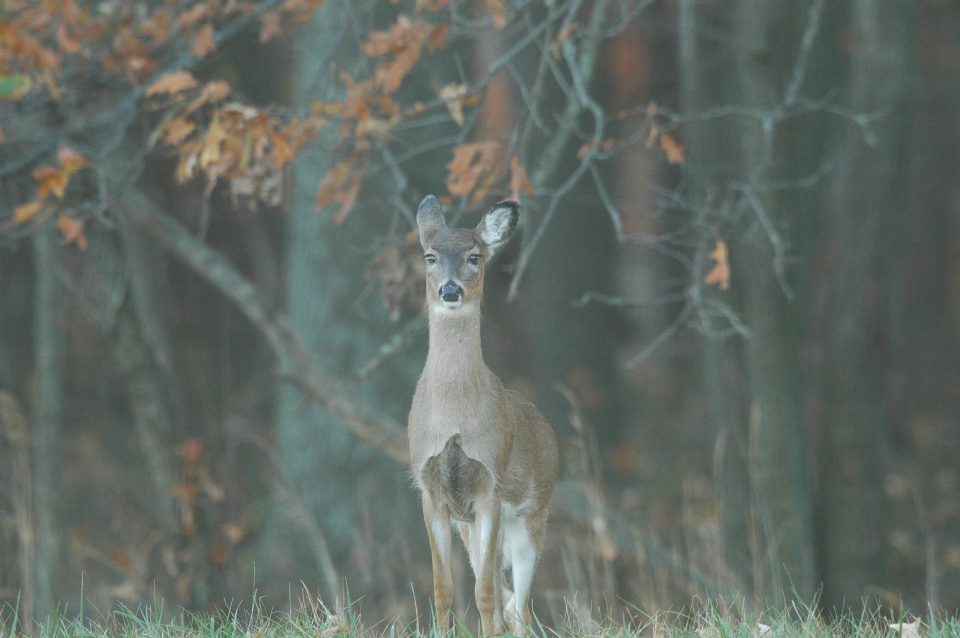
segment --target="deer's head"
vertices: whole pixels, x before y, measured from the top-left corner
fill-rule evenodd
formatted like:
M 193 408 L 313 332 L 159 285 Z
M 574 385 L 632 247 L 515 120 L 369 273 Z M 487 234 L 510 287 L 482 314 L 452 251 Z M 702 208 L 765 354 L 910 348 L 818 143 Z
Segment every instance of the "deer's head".
M 478 303 L 482 297 L 484 268 L 494 249 L 507 241 L 516 229 L 520 205 L 513 201 L 503 201 L 496 204 L 485 214 L 475 229 L 447 228 L 439 202 L 433 195 L 428 195 L 419 205 L 417 219 L 426 265 L 426 292 L 428 305 L 433 309 L 442 312 L 455 312 Z

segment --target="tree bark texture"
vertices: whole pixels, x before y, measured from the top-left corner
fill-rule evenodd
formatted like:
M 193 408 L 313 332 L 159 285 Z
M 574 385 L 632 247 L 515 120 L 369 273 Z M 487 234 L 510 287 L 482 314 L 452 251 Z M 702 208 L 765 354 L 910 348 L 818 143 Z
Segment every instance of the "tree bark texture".
M 321 577 L 328 595 L 337 596 L 339 572 L 358 538 L 359 518 L 371 493 L 393 491 L 403 483 L 389 473 L 400 468 L 379 464 L 380 452 L 350 435 L 336 416 L 312 403 L 300 388 L 284 383 L 279 389 L 276 423 L 278 472 L 277 501 L 266 523 L 260 554 L 273 569 L 266 578 L 285 592 L 289 582 L 315 582 Z M 321 375 L 343 380 L 374 354 L 380 342 L 390 333 L 379 300 L 362 294 L 367 287 L 365 268 L 374 249 L 375 222 L 355 212 L 342 224 L 336 224 L 330 211 L 316 210 L 316 189 L 335 160 L 336 132 L 327 128 L 294 163 L 286 246 L 286 309 L 292 331 L 299 336 L 304 356 Z M 314 100 L 331 100 L 342 96 L 343 84 L 337 77 L 336 61 L 354 45 L 349 32 L 356 8 L 343 3 L 328 3 L 319 9 L 311 22 L 301 30 L 294 45 L 294 82 L 291 103 L 307 109 Z M 398 412 L 390 400 L 408 396 L 415 379 L 402 391 L 404 378 L 394 377 L 392 389 L 369 382 L 363 397 L 385 413 Z M 373 511 L 378 519 L 390 520 L 392 510 L 406 500 L 390 499 L 393 505 Z
M 121 244 L 121 236 L 115 231 L 96 229 L 91 234 L 81 289 L 94 323 L 110 342 L 114 359 L 124 384 L 132 423 L 138 439 L 151 485 L 151 495 L 145 499 L 165 534 L 171 538 L 179 532 L 179 522 L 171 490 L 176 482 L 173 457 L 174 443 L 174 427 L 171 409 L 172 401 L 167 391 L 157 362 L 135 310 L 134 289 L 129 260 L 146 259 L 150 253 L 130 251 L 126 255 Z M 138 294 L 144 299 L 151 291 L 143 288 Z M 159 317 L 153 316 L 150 321 L 159 322 Z
M 56 228 L 48 223 L 34 236 L 35 297 L 34 302 L 34 380 L 32 444 L 33 470 L 34 520 L 36 539 L 33 565 L 35 590 L 31 612 L 34 618 L 46 618 L 56 607 L 59 593 L 57 585 L 61 570 L 62 522 L 60 518 L 61 506 L 58 495 L 60 491 L 60 450 L 64 419 L 64 375 L 65 337 L 62 317 L 61 250 Z
M 911 55 L 915 9 L 910 2 L 859 0 L 851 4 L 852 47 L 850 73 L 850 107 L 856 112 L 884 111 L 886 115 L 865 131 L 851 127 L 844 148 L 843 162 L 825 231 L 832 239 L 825 261 L 830 271 L 823 273 L 828 300 L 824 322 L 825 383 L 823 409 L 823 450 L 820 456 L 822 483 L 819 517 L 819 549 L 824 581 L 823 602 L 832 609 L 860 605 L 864 597 L 890 584 L 889 559 L 885 550 L 889 507 L 882 485 L 893 454 L 887 396 L 891 353 L 891 289 L 898 264 L 892 259 L 906 202 L 904 177 L 907 173 L 907 118 L 914 61 Z
M 724 560 L 739 589 L 751 590 L 756 569 L 754 531 L 750 526 L 751 486 L 747 460 L 745 390 L 734 381 L 744 378 L 743 364 L 740 357 L 740 344 L 720 339 L 705 339 L 704 344 L 702 383 L 716 440 L 715 471 L 720 502 L 720 520 Z M 681 104 L 683 112 L 702 112 L 718 105 L 730 103 L 735 98 L 732 57 L 732 51 L 704 34 L 718 27 L 719 15 L 711 15 L 698 0 L 681 0 L 678 9 L 678 43 Z M 731 149 L 736 149 L 735 129 L 725 121 L 690 122 L 685 128 L 686 161 L 684 167 L 692 199 L 707 202 L 718 198 L 729 178 Z
M 739 581 L 750 586 L 760 604 L 772 604 L 787 599 L 812 600 L 817 580 L 813 553 L 812 485 L 804 417 L 803 338 L 805 275 L 789 265 L 789 257 L 808 251 L 816 204 L 808 194 L 787 188 L 771 188 L 768 184 L 800 179 L 816 171 L 822 152 L 822 122 L 811 116 L 788 118 L 783 113 L 797 106 L 804 91 L 821 83 L 822 65 L 816 64 L 824 2 L 803 3 L 740 0 L 728 9 L 692 2 L 681 2 L 679 15 L 681 79 L 688 153 L 686 163 L 691 199 L 703 206 L 700 223 L 716 234 L 704 238 L 710 247 L 720 238 L 729 244 L 732 278 L 730 291 L 698 286 L 701 293 L 737 309 L 750 333 L 742 342 L 725 343 L 708 338 L 704 362 L 705 391 L 718 432 L 718 468 L 722 530 L 727 563 Z M 727 31 L 729 40 L 715 36 Z

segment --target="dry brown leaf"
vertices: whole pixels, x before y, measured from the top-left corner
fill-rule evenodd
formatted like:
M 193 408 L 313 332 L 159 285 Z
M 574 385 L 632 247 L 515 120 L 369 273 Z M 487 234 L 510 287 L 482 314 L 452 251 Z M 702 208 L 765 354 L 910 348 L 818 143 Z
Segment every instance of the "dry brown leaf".
M 200 153 L 199 162 L 200 168 L 204 170 L 219 162 L 221 157 L 221 143 L 227 138 L 226 133 L 217 119 L 214 119 L 208 128 L 203 140 L 203 146 Z
M 146 95 L 151 96 L 168 93 L 172 94 L 176 94 L 182 91 L 196 87 L 197 83 L 195 79 L 191 73 L 187 71 L 175 71 L 165 74 L 147 88 Z
M 165 44 L 169 39 L 171 31 L 171 19 L 169 14 L 165 10 L 161 9 L 140 25 L 139 32 L 151 38 L 156 44 L 161 45 Z
M 209 5 L 202 3 L 198 3 L 194 7 L 178 16 L 176 23 L 181 28 L 190 26 L 197 23 L 207 17 L 210 9 Z
M 466 85 L 462 83 L 458 84 L 452 83 L 444 86 L 440 89 L 439 94 L 446 104 L 453 120 L 460 126 L 464 125 L 463 99 L 467 94 L 468 89 Z
M 581 145 L 577 153 L 577 158 L 582 159 L 595 149 L 605 153 L 610 151 L 615 146 L 615 140 L 612 138 L 607 138 L 601 141 L 591 140 Z
M 273 147 L 273 160 L 275 165 L 279 168 L 285 166 L 293 159 L 295 152 L 289 141 L 282 135 L 272 128 L 267 128 L 266 133 Z
M 364 53 L 371 57 L 384 56 L 388 55 L 393 57 L 380 63 L 374 72 L 374 82 L 389 94 L 396 91 L 419 59 L 423 45 L 432 34 L 433 28 L 429 23 L 421 21 L 412 21 L 407 15 L 400 15 L 387 31 L 372 31 L 362 46 Z
M 450 194 L 460 196 L 471 196 L 471 205 L 475 204 L 481 200 L 489 189 L 496 181 L 502 172 L 503 160 L 500 154 L 501 144 L 496 141 L 484 141 L 467 144 L 454 148 L 454 157 L 448 165 L 447 187 Z
M 51 193 L 59 199 L 63 198 L 69 179 L 67 172 L 62 169 L 47 165 L 43 165 L 35 169 L 32 173 L 33 178 L 38 184 L 37 192 L 40 199 L 46 199 Z
M 183 141 L 196 129 L 195 125 L 186 119 L 181 117 L 176 117 L 167 124 L 164 135 L 164 143 L 171 146 L 179 145 Z
M 191 114 L 198 109 L 209 102 L 220 101 L 229 95 L 231 91 L 230 85 L 226 82 L 221 80 L 215 80 L 205 84 L 203 90 L 193 100 L 183 112 L 182 115 L 186 116 Z
M 22 204 L 15 207 L 13 215 L 12 225 L 21 225 L 26 223 L 35 218 L 42 208 L 43 204 L 42 200 L 33 200 L 33 201 Z
M 205 84 L 201 95 L 209 101 L 219 101 L 227 97 L 231 91 L 230 85 L 226 81 L 220 80 L 215 80 Z
M 209 24 L 205 24 L 194 36 L 194 43 L 191 49 L 191 53 L 201 59 L 216 49 L 213 26 Z
M 715 265 L 708 274 L 704 277 L 704 283 L 708 285 L 717 285 L 723 290 L 729 289 L 731 276 L 728 253 L 728 248 L 726 242 L 721 239 L 717 239 L 714 250 L 707 256 L 711 259 L 715 261 Z
M 74 243 L 82 250 L 86 250 L 88 243 L 87 239 L 83 230 L 83 222 L 67 215 L 60 215 L 57 221 L 57 226 L 63 237 L 62 243 L 66 245 Z
M 667 133 L 662 133 L 659 138 L 661 150 L 663 151 L 670 165 L 677 165 L 683 163 L 684 159 L 684 152 L 683 148 L 672 136 Z
M 561 56 L 561 48 L 580 27 L 579 23 L 573 22 L 563 27 L 551 44 L 551 52 L 554 58 L 559 59 Z
M 493 24 L 499 30 L 508 24 L 510 12 L 507 6 L 503 0 L 485 0 L 485 5 L 486 9 L 490 14 Z
M 61 165 L 66 172 L 68 176 L 87 166 L 88 162 L 84 156 L 67 147 L 61 147 L 58 151 L 58 159 Z
M 58 44 L 63 52 L 68 55 L 76 55 L 81 49 L 82 41 L 69 31 L 65 23 L 61 22 L 58 27 L 56 35 Z
M 122 569 L 128 569 L 132 567 L 134 563 L 132 556 L 126 550 L 121 547 L 115 547 L 110 550 L 110 557 L 116 565 Z
M 261 27 L 258 40 L 261 44 L 269 42 L 281 34 L 282 30 L 280 17 L 274 10 L 263 14 L 260 18 Z
M 443 22 L 436 25 L 431 29 L 427 42 L 427 46 L 430 52 L 435 52 L 441 49 L 446 43 L 449 31 L 449 23 Z
M 449 5 L 450 0 L 417 0 L 414 11 L 418 13 L 425 9 L 431 12 L 437 12 Z
M 341 160 L 329 171 L 320 184 L 316 201 L 316 210 L 320 211 L 331 204 L 337 203 L 341 207 L 334 213 L 334 222 L 338 225 L 343 223 L 355 206 L 360 187 L 366 169 L 357 159 Z

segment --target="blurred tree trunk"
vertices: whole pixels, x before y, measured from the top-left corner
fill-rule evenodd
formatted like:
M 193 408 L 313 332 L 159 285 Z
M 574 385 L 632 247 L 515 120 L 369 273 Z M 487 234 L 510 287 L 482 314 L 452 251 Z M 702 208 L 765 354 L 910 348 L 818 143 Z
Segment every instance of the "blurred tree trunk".
M 762 602 L 771 603 L 785 598 L 811 602 L 816 588 L 813 546 L 812 495 L 803 409 L 801 327 L 804 323 L 806 286 L 799 286 L 787 269 L 778 241 L 784 241 L 790 250 L 804 255 L 805 226 L 815 222 L 809 212 L 815 203 L 798 191 L 765 188 L 765 181 L 799 179 L 816 171 L 818 162 L 808 162 L 812 151 L 818 157 L 823 125 L 809 117 L 798 121 L 782 121 L 770 131 L 768 122 L 755 120 L 743 130 L 741 178 L 754 193 L 744 192 L 747 217 L 742 246 L 744 258 L 734 261 L 739 273 L 735 281 L 744 287 L 744 315 L 751 332 L 745 351 L 750 396 L 748 434 L 751 477 L 755 501 L 755 523 L 762 530 L 764 579 L 759 588 Z M 818 0 L 809 3 L 763 0 L 739 0 L 735 15 L 740 105 L 772 111 L 793 100 L 789 91 L 804 89 L 814 68 L 801 66 L 817 42 L 801 40 L 805 29 L 820 28 L 806 23 L 817 18 L 807 12 Z M 774 230 L 766 229 L 763 216 L 768 215 Z M 790 298 L 789 287 L 794 287 L 796 298 Z
M 162 374 L 146 335 L 148 330 L 138 318 L 134 296 L 148 297 L 152 291 L 132 274 L 138 269 L 144 273 L 147 269 L 146 264 L 132 265 L 135 260 L 147 260 L 151 252 L 142 250 L 123 250 L 121 235 L 116 231 L 95 228 L 89 233 L 90 245 L 85 262 L 86 272 L 83 281 L 83 294 L 94 323 L 110 342 L 113 356 L 125 387 L 132 422 L 139 441 L 152 491 L 144 496 L 144 503 L 149 505 L 161 528 L 169 539 L 180 531 L 172 493 L 176 478 L 173 459 L 173 419 L 171 415 L 172 402 L 166 389 Z M 137 231 L 128 227 L 124 232 L 129 235 Z M 122 226 L 130 223 L 120 218 L 117 223 Z M 155 315 L 150 320 L 157 323 L 160 319 Z M 137 292 L 138 280 L 142 284 Z
M 61 251 L 57 229 L 53 224 L 47 224 L 36 232 L 33 240 L 35 277 L 34 322 L 33 468 L 34 518 L 36 540 L 34 556 L 34 607 L 28 611 L 34 618 L 41 619 L 53 612 L 56 607 L 59 593 L 57 583 L 60 576 L 62 533 L 60 514 L 60 447 L 64 418 L 64 376 L 65 338 L 62 316 Z
M 398 484 L 394 479 L 384 479 L 385 466 L 381 454 L 353 436 L 323 409 L 309 403 L 301 392 L 283 381 L 279 389 L 276 422 L 278 461 L 275 501 L 264 529 L 257 575 L 265 574 L 267 586 L 286 596 L 288 584 L 300 581 L 314 587 L 319 579 L 327 596 L 339 596 L 341 572 L 358 537 L 359 518 L 373 490 Z M 317 187 L 335 161 L 336 131 L 328 127 L 294 163 L 286 246 L 286 309 L 293 331 L 301 337 L 304 350 L 322 373 L 338 378 L 352 373 L 377 347 L 376 333 L 384 341 L 389 333 L 378 298 L 363 294 L 367 288 L 366 268 L 374 236 L 362 215 L 356 212 L 341 225 L 335 223 L 330 210 L 316 211 Z M 363 7 L 340 3 L 327 3 L 318 10 L 311 22 L 299 31 L 293 49 L 291 103 L 307 111 L 314 100 L 342 99 L 343 83 L 338 80 L 335 61 L 344 62 L 354 43 L 350 31 Z M 379 410 L 389 403 L 388 393 L 373 395 Z M 378 515 L 392 508 L 378 507 Z
M 819 515 L 821 562 L 824 580 L 823 603 L 831 608 L 859 605 L 865 595 L 889 583 L 889 558 L 884 549 L 889 526 L 884 523 L 890 510 L 883 489 L 885 474 L 891 460 L 892 441 L 886 396 L 890 358 L 890 290 L 898 265 L 896 227 L 905 207 L 907 109 L 913 71 L 914 5 L 895 1 L 858 0 L 851 5 L 852 43 L 850 74 L 850 109 L 866 114 L 884 109 L 886 115 L 866 132 L 854 128 L 847 139 L 843 166 L 838 175 L 837 195 L 825 231 L 830 240 L 830 271 L 824 273 L 828 287 L 828 304 L 824 321 L 826 382 L 823 415 L 822 491 Z
M 733 382 L 744 377 L 738 344 L 729 339 L 706 339 L 704 343 L 703 376 L 704 393 L 716 433 L 715 472 L 720 500 L 722 547 L 725 561 L 744 592 L 752 588 L 754 571 L 750 524 L 751 485 L 748 472 L 743 389 Z M 732 50 L 703 34 L 716 27 L 719 16 L 708 16 L 699 0 L 680 0 L 678 16 L 678 57 L 682 108 L 686 112 L 702 112 L 720 104 L 730 103 L 734 96 Z M 723 190 L 728 158 L 739 145 L 731 127 L 722 121 L 689 122 L 684 131 L 686 154 L 684 169 L 695 201 L 709 201 Z
M 802 90 L 822 83 L 822 65 L 814 63 L 822 12 L 809 10 L 818 4 L 760 0 L 741 0 L 723 7 L 682 2 L 679 19 L 684 112 L 706 114 L 719 107 L 735 106 L 742 114 L 696 118 L 684 129 L 688 139 L 687 169 L 695 201 L 703 207 L 704 237 L 711 248 L 719 238 L 728 243 L 733 276 L 730 291 L 706 290 L 702 293 L 738 310 L 750 332 L 744 343 L 708 339 L 705 348 L 705 392 L 718 427 L 717 470 L 720 481 L 722 530 L 727 562 L 736 577 L 751 588 L 761 605 L 789 599 L 812 600 L 815 588 L 810 470 L 803 416 L 802 331 L 806 308 L 805 275 L 790 270 L 787 258 L 808 251 L 815 217 L 808 213 L 815 204 L 810 195 L 796 189 L 767 187 L 769 183 L 803 179 L 816 171 L 822 154 L 823 124 L 816 116 L 782 118 L 783 108 L 794 108 Z M 716 39 L 715 33 L 730 32 L 730 40 Z

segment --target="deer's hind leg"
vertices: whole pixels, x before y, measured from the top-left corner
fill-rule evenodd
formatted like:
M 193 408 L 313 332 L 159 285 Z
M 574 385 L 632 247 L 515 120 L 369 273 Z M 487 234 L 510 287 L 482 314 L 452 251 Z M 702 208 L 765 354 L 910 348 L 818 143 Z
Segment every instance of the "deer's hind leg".
M 503 555 L 498 549 L 495 556 L 496 563 L 493 569 L 494 605 L 493 614 L 493 625 L 496 633 L 502 633 L 504 629 L 504 612 L 505 606 L 503 592 L 503 582 L 501 576 Z M 478 565 L 478 556 L 480 552 L 478 546 L 474 540 L 478 537 L 472 534 L 472 523 L 458 522 L 457 528 L 467 552 L 472 571 L 476 580 L 479 582 L 480 572 Z
M 530 609 L 530 597 L 535 570 L 545 529 L 546 517 L 538 514 L 512 518 L 504 523 L 504 551 L 509 553 L 512 567 L 513 597 L 511 608 L 505 609 L 505 614 L 511 621 L 511 627 L 514 633 L 522 635 L 524 628 L 532 626 L 532 617 Z

